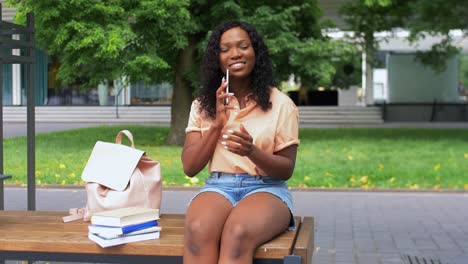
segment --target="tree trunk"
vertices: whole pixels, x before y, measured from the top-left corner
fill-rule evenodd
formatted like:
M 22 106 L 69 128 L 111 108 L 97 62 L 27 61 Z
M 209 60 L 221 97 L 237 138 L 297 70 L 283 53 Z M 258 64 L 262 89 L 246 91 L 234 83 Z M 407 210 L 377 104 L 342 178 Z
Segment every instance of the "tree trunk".
M 185 130 L 189 116 L 191 103 L 193 99 L 192 96 L 191 82 L 185 78 L 186 73 L 190 70 L 194 63 L 195 59 L 196 42 L 193 38 L 189 38 L 189 42 L 186 48 L 179 52 L 175 73 L 174 89 L 171 106 L 171 127 L 166 143 L 170 145 L 183 145 L 185 138 Z
M 365 104 L 369 106 L 374 104 L 374 98 L 373 100 L 374 95 L 373 86 L 373 66 L 369 61 L 367 58 L 366 63 L 366 75 L 365 94 Z M 367 53 L 366 56 L 367 57 L 372 56 L 372 54 Z
M 373 32 L 370 32 L 365 34 L 365 53 L 366 57 L 365 64 L 366 64 L 365 71 L 366 80 L 365 85 L 365 103 L 367 106 L 375 104 L 374 103 L 374 92 L 373 81 L 374 83 L 373 77 L 374 57 L 375 53 Z

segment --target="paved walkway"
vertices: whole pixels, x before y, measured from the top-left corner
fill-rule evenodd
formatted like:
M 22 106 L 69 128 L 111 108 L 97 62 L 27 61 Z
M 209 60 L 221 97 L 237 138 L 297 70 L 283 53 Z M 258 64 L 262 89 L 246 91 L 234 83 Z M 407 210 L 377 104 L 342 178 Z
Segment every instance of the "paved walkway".
M 324 191 L 293 191 L 297 215 L 315 216 L 315 251 L 313 257 L 313 264 L 403 264 L 402 255 L 408 255 L 429 260 L 440 260 L 444 263 L 468 264 L 468 193 L 426 193 L 392 192 L 346 192 Z M 66 210 L 71 207 L 84 207 L 86 200 L 84 189 L 37 189 L 37 210 Z M 166 189 L 163 194 L 162 213 L 184 213 L 188 202 L 195 192 L 194 190 L 182 190 Z M 26 188 L 5 188 L 5 209 L 13 209 L 26 210 L 27 204 Z
M 92 127 L 106 124 L 84 123 L 36 123 L 35 131 L 36 129 L 36 134 L 57 131 L 61 131 L 81 128 L 88 127 Z M 3 132 L 5 138 L 14 137 L 22 137 L 27 135 L 27 127 L 26 123 L 22 122 L 18 122 L 14 123 L 4 123 L 3 126 L 4 131 Z

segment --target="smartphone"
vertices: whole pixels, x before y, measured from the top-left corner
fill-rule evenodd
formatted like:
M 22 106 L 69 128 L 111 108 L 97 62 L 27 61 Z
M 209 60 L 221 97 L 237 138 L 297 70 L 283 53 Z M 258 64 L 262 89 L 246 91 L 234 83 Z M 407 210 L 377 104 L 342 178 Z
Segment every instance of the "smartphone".
M 227 84 L 226 91 L 227 95 L 229 92 L 229 71 L 230 70 L 226 69 L 226 80 Z M 226 98 L 225 101 L 225 105 L 228 105 L 229 101 L 229 98 Z

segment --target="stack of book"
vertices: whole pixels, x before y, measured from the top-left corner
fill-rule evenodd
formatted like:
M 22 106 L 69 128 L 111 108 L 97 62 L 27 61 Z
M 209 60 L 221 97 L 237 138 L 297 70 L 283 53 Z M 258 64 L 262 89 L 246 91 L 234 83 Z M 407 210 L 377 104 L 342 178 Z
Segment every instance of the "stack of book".
M 89 232 L 87 237 L 102 247 L 108 247 L 122 244 L 159 238 L 161 229 L 158 225 L 159 213 L 159 209 L 150 209 L 134 207 L 129 207 L 118 209 L 94 213 L 91 218 L 91 225 L 88 226 Z

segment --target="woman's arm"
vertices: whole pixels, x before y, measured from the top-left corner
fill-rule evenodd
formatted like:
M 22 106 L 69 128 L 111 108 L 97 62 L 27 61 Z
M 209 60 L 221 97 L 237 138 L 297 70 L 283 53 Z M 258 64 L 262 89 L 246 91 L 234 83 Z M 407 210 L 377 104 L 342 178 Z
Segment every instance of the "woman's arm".
M 228 119 L 227 111 L 236 108 L 230 105 L 224 105 L 224 100 L 234 95 L 231 93 L 225 93 L 227 83 L 224 79 L 216 92 L 217 101 L 216 104 L 216 117 L 208 131 L 204 132 L 202 137 L 201 132 L 196 131 L 187 133 L 181 157 L 184 171 L 186 175 L 193 177 L 203 169 L 212 157 L 222 130 Z
M 191 132 L 187 133 L 181 157 L 184 171 L 186 175 L 192 177 L 199 173 L 206 165 L 211 158 L 213 154 L 221 132 L 221 128 L 214 125 L 207 131 L 205 133 L 202 138 L 201 132 Z
M 230 151 L 236 154 L 247 157 L 259 168 L 270 176 L 287 181 L 292 175 L 295 165 L 297 150 L 297 144 L 292 145 L 272 154 L 262 150 L 253 144 L 253 140 L 250 134 L 246 130 L 242 124 L 239 131 L 228 130 L 228 133 L 223 135 L 224 140 L 222 144 Z
M 255 163 L 259 168 L 270 176 L 280 179 L 284 180 L 288 180 L 292 175 L 294 170 L 296 158 L 297 149 L 297 145 L 294 144 L 283 149 L 273 154 L 268 153 L 254 146 L 251 154 L 247 157 Z

